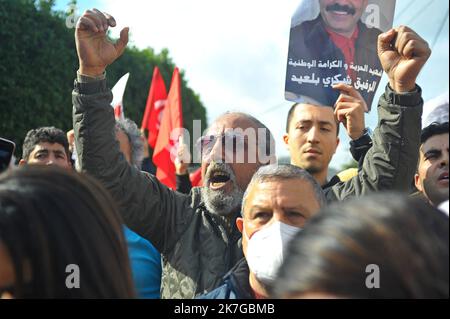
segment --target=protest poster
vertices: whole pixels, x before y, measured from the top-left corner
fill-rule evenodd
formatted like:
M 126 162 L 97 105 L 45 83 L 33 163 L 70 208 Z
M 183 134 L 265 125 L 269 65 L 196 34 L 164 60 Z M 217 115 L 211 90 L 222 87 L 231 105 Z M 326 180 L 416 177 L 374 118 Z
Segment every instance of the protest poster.
M 389 30 L 392 26 L 395 8 L 395 0 L 390 1 L 378 0 L 351 0 L 347 1 L 333 0 L 302 0 L 292 18 L 291 23 L 285 86 L 285 98 L 290 101 L 297 102 L 309 102 L 316 105 L 333 106 L 340 93 L 331 86 L 337 83 L 345 83 L 353 86 L 361 93 L 370 111 L 373 99 L 383 72 L 377 53 L 377 39 L 379 34 Z

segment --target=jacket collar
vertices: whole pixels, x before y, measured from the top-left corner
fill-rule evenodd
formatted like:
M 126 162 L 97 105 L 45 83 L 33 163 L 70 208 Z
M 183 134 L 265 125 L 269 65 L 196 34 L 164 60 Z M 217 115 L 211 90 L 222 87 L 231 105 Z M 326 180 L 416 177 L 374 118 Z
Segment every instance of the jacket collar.
M 341 181 L 338 175 L 334 175 L 331 179 L 331 180 L 327 182 L 327 183 L 322 186 L 323 191 L 324 190 L 331 187 L 340 182 L 341 182 Z
M 250 271 L 246 260 L 247 259 L 243 258 L 225 275 L 224 280 L 229 280 L 236 294 L 238 299 L 254 299 L 253 291 L 250 285 L 249 279 Z
M 336 47 L 330 38 L 325 28 L 325 24 L 320 14 L 317 18 L 311 21 L 310 22 L 310 29 L 305 38 L 305 44 L 309 47 L 311 52 L 320 52 L 320 57 L 326 56 L 330 56 L 336 52 Z M 366 29 L 365 25 L 360 21 L 358 21 L 358 37 L 355 42 L 358 42 L 358 39 L 362 38 L 364 33 Z
M 199 205 L 199 209 L 206 213 L 209 217 L 218 227 L 222 227 L 225 231 L 227 236 L 226 236 L 229 242 L 235 242 L 242 236 L 238 229 L 236 225 L 236 219 L 241 216 L 240 212 L 241 208 L 240 207 L 233 213 L 231 213 L 230 217 L 225 216 L 221 216 L 212 212 L 207 209 L 203 199 Z

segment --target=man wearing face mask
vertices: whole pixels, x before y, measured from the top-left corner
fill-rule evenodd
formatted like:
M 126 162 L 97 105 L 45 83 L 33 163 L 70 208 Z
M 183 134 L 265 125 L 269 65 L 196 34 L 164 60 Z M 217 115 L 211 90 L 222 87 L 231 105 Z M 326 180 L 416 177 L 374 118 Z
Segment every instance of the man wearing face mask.
M 245 256 L 224 278 L 222 285 L 198 299 L 257 299 L 268 298 L 267 286 L 273 283 L 278 270 L 283 261 L 287 245 L 294 235 L 302 229 L 309 218 L 320 210 L 326 201 L 321 188 L 312 176 L 304 170 L 292 165 L 275 165 L 262 166 L 254 175 L 244 195 L 241 217 L 236 220 L 237 227 L 242 233 L 243 251 Z

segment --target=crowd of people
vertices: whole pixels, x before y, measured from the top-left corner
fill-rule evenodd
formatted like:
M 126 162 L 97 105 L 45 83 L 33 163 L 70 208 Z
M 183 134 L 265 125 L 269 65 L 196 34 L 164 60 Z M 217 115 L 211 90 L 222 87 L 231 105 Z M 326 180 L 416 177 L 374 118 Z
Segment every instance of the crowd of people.
M 73 92 L 73 131 L 66 133 L 56 127 L 42 127 L 30 130 L 25 138 L 20 166 L 0 175 L 0 298 L 172 298 L 231 299 L 297 298 L 449 298 L 448 141 L 448 104 L 445 118 L 421 128 L 423 106 L 422 91 L 416 80 L 431 53 L 427 42 L 410 28 L 402 25 L 379 35 L 377 45 L 379 62 L 390 81 L 378 102 L 378 124 L 374 131 L 364 125 L 364 112 L 368 108 L 361 94 L 349 84 L 335 84 L 334 89 L 340 93 L 333 106 L 295 102 L 286 116 L 286 132 L 282 141 L 275 141 L 269 129 L 255 117 L 247 113 L 227 112 L 215 119 L 200 140 L 202 187 L 190 187 L 188 175 L 189 150 L 181 147 L 177 164 L 177 190 L 169 189 L 156 178 L 146 141 L 136 124 L 129 120 L 116 120 L 111 105 L 111 91 L 106 84 L 106 69 L 123 53 L 128 41 L 128 28 L 123 29 L 116 44 L 107 39 L 107 30 L 117 24 L 112 16 L 95 9 L 85 12 L 78 21 L 75 36 L 79 65 Z M 350 152 L 359 165 L 356 170 L 329 178 L 329 166 L 338 145 L 340 125 L 350 137 Z M 291 155 L 291 164 L 277 164 L 274 145 L 284 142 Z M 242 132 L 261 132 L 252 138 Z

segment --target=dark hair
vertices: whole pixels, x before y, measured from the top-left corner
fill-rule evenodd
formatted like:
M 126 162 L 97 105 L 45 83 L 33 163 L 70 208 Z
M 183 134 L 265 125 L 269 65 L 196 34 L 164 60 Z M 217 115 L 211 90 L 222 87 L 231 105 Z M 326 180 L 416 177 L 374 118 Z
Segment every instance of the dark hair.
M 289 110 L 287 118 L 286 127 L 286 133 L 289 133 L 289 131 L 292 119 L 294 115 L 295 110 L 298 105 L 303 104 L 301 103 L 294 103 Z M 339 131 L 340 129 L 338 121 L 336 124 L 337 129 L 336 134 L 338 137 L 339 135 Z M 328 106 L 323 106 L 326 107 Z
M 289 133 L 290 125 L 291 122 L 296 108 L 298 104 L 299 103 L 294 103 L 289 110 L 287 118 L 286 127 L 286 133 Z
M 26 135 L 23 145 L 22 159 L 27 161 L 31 153 L 34 149 L 37 144 L 45 142 L 53 144 L 57 143 L 63 146 L 65 150 L 68 160 L 70 156 L 69 145 L 66 134 L 61 130 L 57 128 L 53 127 L 41 127 L 39 128 L 30 130 Z
M 112 198 L 101 185 L 90 177 L 56 167 L 40 166 L 25 166 L 0 177 L 0 244 L 4 244 L 11 258 L 15 272 L 15 282 L 12 290 L 15 298 L 125 298 L 134 297 L 134 292 L 126 244 L 122 230 L 122 222 Z M 80 288 L 69 290 L 65 283 L 70 273 L 66 273 L 67 265 L 78 265 L 80 274 Z M 27 267 L 31 272 L 31 280 L 26 272 Z
M 449 133 L 449 122 L 440 123 L 436 122 L 433 122 L 422 130 L 421 135 L 421 144 L 425 143 L 427 140 L 433 136 L 442 134 Z
M 285 259 L 273 288 L 274 295 L 278 297 L 286 297 L 308 293 L 324 293 L 339 297 L 358 298 L 449 298 L 449 221 L 447 216 L 423 201 L 393 194 L 378 194 L 373 196 L 330 205 L 314 216 L 290 244 Z M 370 289 L 365 285 L 368 275 L 366 266 L 375 264 L 379 267 L 380 284 L 379 288 Z

